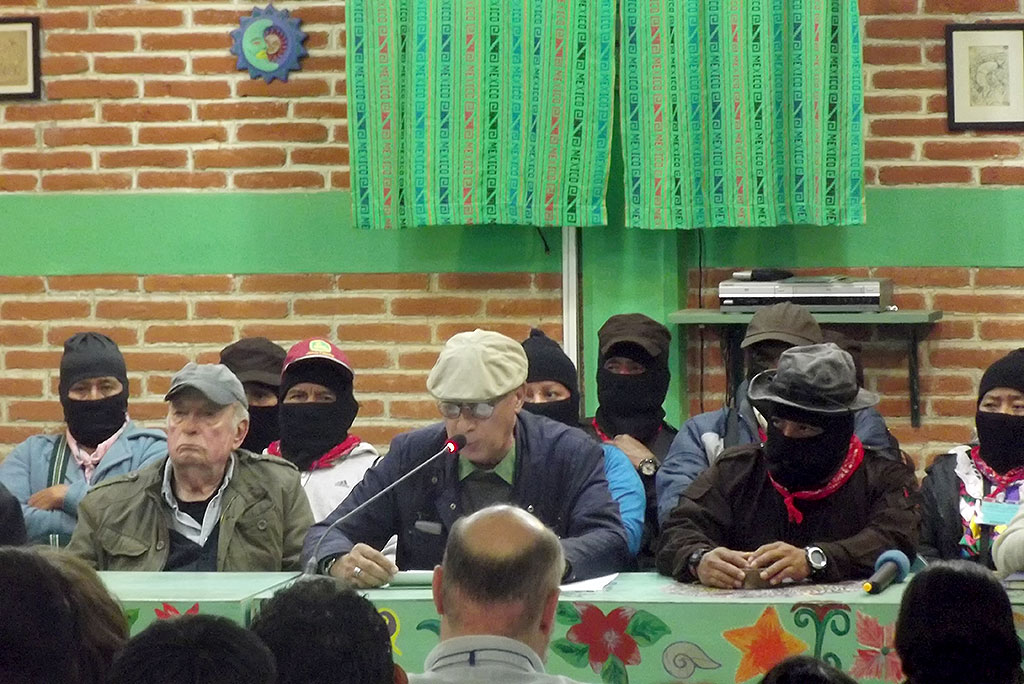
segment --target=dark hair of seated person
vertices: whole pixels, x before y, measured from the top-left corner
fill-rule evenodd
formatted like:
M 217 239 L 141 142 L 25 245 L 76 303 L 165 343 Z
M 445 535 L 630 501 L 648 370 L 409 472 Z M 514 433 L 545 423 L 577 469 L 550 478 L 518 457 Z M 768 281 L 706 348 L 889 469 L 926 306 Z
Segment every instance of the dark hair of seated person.
M 961 684 L 968 682 L 991 684 L 1016 684 L 1024 681 L 1020 668 L 1022 652 L 1015 628 L 1010 600 L 1003 586 L 991 571 L 976 563 L 956 560 L 933 563 L 913 578 L 903 594 L 895 632 L 894 645 L 901 659 L 908 684 Z
M 114 662 L 109 679 L 110 684 L 275 684 L 276 670 L 273 656 L 264 644 L 252 633 L 227 618 L 202 614 L 182 616 L 155 622 L 131 639 Z
M 796 656 L 787 659 L 777 664 L 765 675 L 760 684 L 858 684 L 851 677 L 827 663 L 810 656 Z
M 7 684 L 48 684 L 55 681 L 64 684 L 84 684 L 78 673 L 74 646 L 81 637 L 69 595 L 67 582 L 58 570 L 39 554 L 29 549 L 3 546 L 0 550 L 0 682 Z
M 396 679 L 388 626 L 372 603 L 342 583 L 326 576 L 299 580 L 276 594 L 262 605 L 250 628 L 263 640 L 277 658 L 278 684 L 391 684 Z

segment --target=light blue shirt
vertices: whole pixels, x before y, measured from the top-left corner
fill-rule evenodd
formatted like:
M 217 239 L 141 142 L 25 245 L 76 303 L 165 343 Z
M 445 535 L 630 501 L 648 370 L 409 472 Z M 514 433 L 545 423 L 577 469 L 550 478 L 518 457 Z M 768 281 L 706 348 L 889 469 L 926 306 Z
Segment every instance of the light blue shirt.
M 522 642 L 501 636 L 479 635 L 454 638 L 443 641 L 430 652 L 425 662 L 425 672 L 421 674 L 409 674 L 409 684 L 449 684 L 491 682 L 499 682 L 503 684 L 578 684 L 575 680 L 546 673 L 543 663 L 534 650 Z

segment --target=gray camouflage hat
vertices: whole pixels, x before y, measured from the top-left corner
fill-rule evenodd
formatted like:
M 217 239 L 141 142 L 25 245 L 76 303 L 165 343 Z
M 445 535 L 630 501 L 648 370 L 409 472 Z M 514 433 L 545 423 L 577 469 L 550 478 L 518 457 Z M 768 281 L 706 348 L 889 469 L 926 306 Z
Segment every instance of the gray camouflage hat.
M 757 375 L 750 381 L 748 395 L 752 404 L 768 401 L 790 406 L 812 412 L 832 414 L 850 412 L 873 406 L 879 402 L 879 395 L 858 387 L 853 357 L 833 343 L 793 347 L 783 352 L 776 370 L 767 370 Z

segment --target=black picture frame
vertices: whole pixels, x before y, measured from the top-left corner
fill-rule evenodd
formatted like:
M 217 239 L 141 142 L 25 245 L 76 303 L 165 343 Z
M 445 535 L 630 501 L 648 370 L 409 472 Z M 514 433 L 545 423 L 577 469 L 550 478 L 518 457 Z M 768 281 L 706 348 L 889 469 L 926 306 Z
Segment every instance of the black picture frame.
M 38 17 L 0 17 L 0 100 L 36 100 L 41 98 L 40 35 L 40 21 Z

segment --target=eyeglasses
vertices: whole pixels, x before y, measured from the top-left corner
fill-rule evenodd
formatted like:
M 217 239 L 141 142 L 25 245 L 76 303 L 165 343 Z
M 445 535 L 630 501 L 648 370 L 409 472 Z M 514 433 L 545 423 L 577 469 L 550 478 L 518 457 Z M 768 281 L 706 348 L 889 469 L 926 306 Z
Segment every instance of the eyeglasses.
M 468 403 L 444 401 L 439 401 L 438 406 L 440 413 L 447 419 L 456 419 L 460 417 L 464 411 L 468 411 L 471 417 L 476 419 L 483 420 L 490 418 L 494 413 L 496 405 L 502 401 L 505 397 L 504 396 L 485 402 L 472 402 Z

